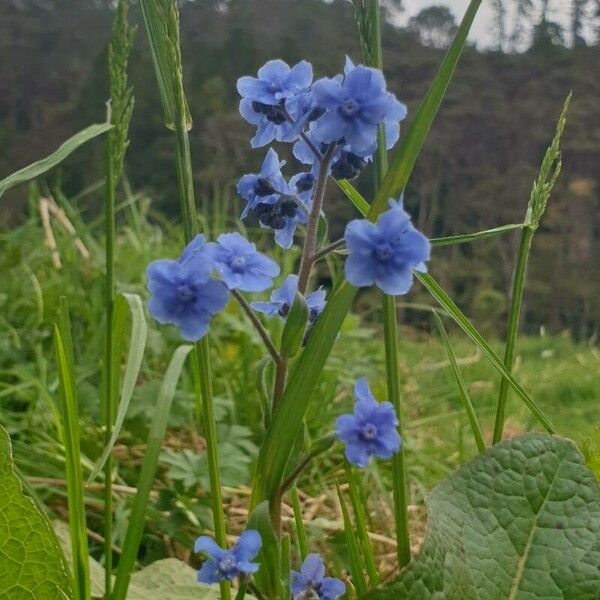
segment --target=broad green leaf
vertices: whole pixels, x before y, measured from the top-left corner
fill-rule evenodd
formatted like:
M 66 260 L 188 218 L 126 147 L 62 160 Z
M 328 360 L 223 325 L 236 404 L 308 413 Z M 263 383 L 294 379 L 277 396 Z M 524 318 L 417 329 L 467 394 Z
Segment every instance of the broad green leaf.
M 220 595 L 218 586 L 209 586 L 197 583 L 196 571 L 186 564 L 176 559 L 164 559 L 153 563 L 133 574 L 127 600 L 219 600 Z
M 143 532 L 149 497 L 157 470 L 160 452 L 164 439 L 171 407 L 183 366 L 186 359 L 193 347 L 189 344 L 177 348 L 169 364 L 159 391 L 140 474 L 137 484 L 137 491 L 133 504 L 123 546 L 116 579 L 111 598 L 113 600 L 119 600 L 125 598 L 130 581 L 130 574 L 133 570 L 136 561 Z
M 116 397 L 119 384 L 121 353 L 126 341 L 129 341 L 129 349 L 125 369 L 116 419 L 110 440 L 96 464 L 88 479 L 88 484 L 94 480 L 104 465 L 114 446 L 120 434 L 135 387 L 142 363 L 145 348 L 147 333 L 147 324 L 141 297 L 135 294 L 121 294 L 116 297 L 114 304 L 112 335 L 113 360 L 112 371 L 114 378 L 112 384 L 114 392 L 113 397 Z M 130 331 L 126 326 L 128 320 L 132 321 Z
M 88 558 L 91 588 L 91 597 L 94 599 L 103 599 L 105 594 L 105 569 L 91 555 Z M 68 565 L 72 565 L 72 551 L 70 537 L 69 527 L 65 522 L 56 520 L 52 522 L 52 526 L 65 557 Z
M 462 53 L 468 34 L 482 0 L 471 0 L 455 36 L 431 85 L 426 96 L 413 119 L 402 135 L 398 149 L 394 155 L 386 175 L 383 180 L 371 207 L 370 216 L 375 216 L 386 208 L 389 199 L 397 197 L 405 188 L 424 142 L 433 123 Z
M 572 441 L 546 434 L 531 433 L 500 443 L 461 468 L 433 491 L 427 501 L 428 527 L 421 553 L 387 589 L 365 596 L 365 600 L 484 600 L 527 600 L 532 599 L 590 600 L 600 598 L 600 487 Z
M 41 600 L 69 600 L 73 598 L 70 579 L 64 557 L 49 523 L 32 501 L 23 494 L 21 482 L 15 474 L 9 437 L 7 432 L 0 426 L 0 598 L 17 598 Z
M 23 168 L 2 180 L 0 180 L 0 197 L 9 189 L 15 186 L 33 179 L 43 174 L 56 166 L 82 145 L 94 138 L 110 130 L 113 126 L 109 123 L 102 123 L 89 126 L 66 141 L 53 153 L 47 157 Z

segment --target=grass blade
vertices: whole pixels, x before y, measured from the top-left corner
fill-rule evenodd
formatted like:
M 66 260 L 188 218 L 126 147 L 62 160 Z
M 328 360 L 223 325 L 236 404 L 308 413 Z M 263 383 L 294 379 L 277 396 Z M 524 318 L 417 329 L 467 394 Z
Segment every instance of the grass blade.
M 140 0 L 140 5 L 150 47 L 160 95 L 165 116 L 165 126 L 172 130 L 176 130 L 177 108 L 177 101 L 173 86 L 173 76 L 172 49 L 169 44 L 167 28 L 167 18 L 164 12 L 164 4 L 159 0 Z M 187 103 L 185 103 L 185 120 L 187 129 L 191 129 L 192 122 Z
M 504 363 L 505 368 L 510 372 L 513 366 L 516 341 L 518 332 L 528 259 L 534 235 L 546 208 L 547 202 L 561 171 L 561 161 L 560 142 L 566 122 L 566 118 L 571 99 L 570 93 L 564 103 L 557 125 L 554 137 L 550 146 L 545 153 L 537 180 L 534 182 L 529 201 L 526 219 L 526 226 L 522 233 L 519 248 L 517 262 L 513 278 L 511 305 L 506 337 Z M 508 381 L 504 376 L 501 381 L 494 430 L 493 443 L 499 442 L 502 437 L 508 389 Z
M 33 179 L 43 174 L 56 166 L 77 149 L 87 142 L 109 131 L 113 126 L 109 123 L 102 123 L 89 126 L 76 134 L 63 143 L 54 153 L 17 171 L 0 181 L 0 198 L 8 189 Z
M 372 545 L 368 535 L 366 510 L 361 495 L 358 482 L 355 474 L 350 464 L 347 462 L 345 466 L 347 479 L 349 487 L 350 496 L 356 523 L 356 529 L 366 566 L 370 587 L 374 588 L 378 585 L 379 577 Z
M 338 186 L 363 216 L 367 215 L 370 209 L 370 205 L 365 199 L 348 180 L 335 180 Z
M 482 352 L 498 372 L 506 378 L 511 386 L 542 425 L 550 433 L 555 433 L 554 427 L 530 396 L 514 378 L 506 368 L 503 363 L 488 343 L 436 281 L 427 273 L 415 272 L 415 276 Z
M 401 138 L 398 149 L 395 153 L 390 166 L 372 205 L 370 215 L 374 216 L 385 209 L 389 198 L 396 198 L 404 190 L 421 149 L 431 127 L 454 73 L 466 41 L 468 34 L 482 0 L 472 0 L 469 4 L 452 43 L 448 50 L 429 90 L 418 111 Z
M 304 525 L 299 497 L 296 485 L 293 485 L 290 490 L 293 512 L 299 552 L 302 562 L 308 554 L 308 544 L 306 532 Z
M 143 531 L 148 502 L 158 464 L 159 457 L 167 426 L 170 410 L 184 363 L 193 347 L 189 345 L 184 345 L 176 349 L 169 364 L 159 391 L 137 487 L 137 492 L 134 500 L 128 525 L 111 600 L 125 600 L 132 572 L 135 564 Z
M 129 339 L 129 348 L 122 384 L 118 410 L 110 439 L 88 479 L 87 484 L 91 483 L 97 476 L 109 457 L 121 431 L 141 367 L 145 348 L 147 333 L 147 325 L 142 300 L 137 294 L 121 294 L 115 299 L 113 316 L 112 341 L 112 367 L 111 371 L 113 375 L 111 383 L 112 392 L 115 398 L 118 392 L 121 354 L 125 341 Z M 129 332 L 126 326 L 128 318 L 131 322 L 131 327 Z
M 352 576 L 352 581 L 360 598 L 367 593 L 367 585 L 360 560 L 359 550 L 355 535 L 353 524 L 351 520 L 347 506 L 339 485 L 336 485 L 339 500 L 343 518 L 345 538 L 350 561 L 350 569 Z
M 460 396 L 468 418 L 477 447 L 480 453 L 485 451 L 485 443 L 481 429 L 463 378 L 453 350 L 445 328 L 441 319 L 437 312 L 434 309 L 433 313 L 440 335 L 441 340 L 443 344 L 458 387 Z
M 442 246 L 462 244 L 486 239 L 517 230 L 522 230 L 526 225 L 522 223 L 516 224 L 509 224 L 473 233 L 456 235 L 439 238 L 434 238 L 430 239 L 431 246 Z
M 61 296 L 60 300 L 58 321 L 54 328 L 54 341 L 59 380 L 59 389 L 63 421 L 69 520 L 69 526 L 72 549 L 75 600 L 89 600 L 91 596 L 91 586 L 89 573 L 87 533 L 80 446 L 79 418 L 74 369 L 73 349 L 67 299 Z

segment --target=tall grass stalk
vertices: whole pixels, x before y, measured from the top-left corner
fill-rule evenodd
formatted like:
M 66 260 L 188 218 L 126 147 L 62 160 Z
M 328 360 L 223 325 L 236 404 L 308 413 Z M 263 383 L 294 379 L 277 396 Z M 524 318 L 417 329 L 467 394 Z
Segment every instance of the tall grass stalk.
M 69 517 L 69 527 L 73 559 L 72 566 L 74 582 L 74 600 L 89 600 L 91 596 L 91 586 L 89 569 L 87 533 L 83 480 L 81 462 L 78 403 L 77 401 L 72 338 L 67 297 L 61 296 L 59 303 L 59 315 L 54 330 L 54 342 L 59 378 L 59 387 L 64 433 L 65 460 Z
M 567 114 L 571 99 L 570 93 L 564 103 L 557 125 L 554 137 L 544 156 L 538 177 L 534 182 L 531 192 L 524 227 L 521 234 L 517 260 L 513 278 L 511 303 L 505 344 L 504 365 L 508 373 L 512 372 L 517 337 L 523 300 L 527 265 L 534 236 L 546 208 L 549 197 L 560 174 L 562 165 L 560 147 L 560 141 L 565 127 Z M 504 376 L 501 381 L 494 430 L 493 443 L 501 442 L 504 426 L 506 405 L 509 386 L 509 380 Z
M 105 296 L 106 323 L 103 389 L 104 393 L 103 406 L 106 445 L 110 443 L 115 418 L 118 389 L 118 373 L 114 373 L 113 340 L 113 319 L 116 288 L 115 268 L 116 206 L 116 189 L 122 170 L 124 157 L 128 142 L 128 130 L 134 103 L 132 91 L 127 82 L 127 67 L 135 30 L 128 25 L 128 0 L 119 0 L 113 28 L 113 38 L 108 50 L 108 62 L 111 95 L 109 111 L 110 121 L 113 126 L 106 139 L 105 223 L 105 267 L 106 271 Z M 113 464 L 112 456 L 108 456 L 104 468 L 104 528 L 105 582 L 106 597 L 110 599 L 112 580 L 113 511 L 112 488 L 112 478 Z
M 401 386 L 399 376 L 398 325 L 395 297 L 381 293 L 383 320 L 388 399 L 394 406 L 399 419 L 399 432 L 403 440 L 402 427 Z M 395 524 L 397 541 L 397 556 L 401 568 L 410 562 L 410 543 L 408 525 L 408 496 L 404 450 L 404 443 L 399 452 L 392 457 L 392 474 Z M 362 4 L 357 5 L 357 13 L 363 57 L 370 66 L 383 70 L 381 31 L 381 11 L 378 0 L 367 0 Z M 388 165 L 384 127 L 379 126 L 377 148 L 374 159 L 374 197 L 378 194 L 379 189 L 387 173 Z
M 167 97 L 172 98 L 176 147 L 176 164 L 178 187 L 184 232 L 186 243 L 190 242 L 198 232 L 198 221 L 196 209 L 188 129 L 191 124 L 184 92 L 179 35 L 179 15 L 177 5 L 169 0 L 142 0 L 142 7 L 146 27 L 154 55 L 156 71 L 161 93 L 165 87 L 170 91 Z M 208 340 L 206 336 L 195 344 L 195 350 L 193 354 L 194 367 L 200 386 L 200 400 L 208 464 L 215 535 L 216 542 L 222 547 L 227 547 L 225 520 L 223 508 L 218 453 L 217 431 L 215 415 Z M 221 600 L 231 600 L 231 589 L 228 581 L 220 584 Z M 165 114 L 169 114 L 165 105 Z M 163 103 L 167 103 L 163 95 Z

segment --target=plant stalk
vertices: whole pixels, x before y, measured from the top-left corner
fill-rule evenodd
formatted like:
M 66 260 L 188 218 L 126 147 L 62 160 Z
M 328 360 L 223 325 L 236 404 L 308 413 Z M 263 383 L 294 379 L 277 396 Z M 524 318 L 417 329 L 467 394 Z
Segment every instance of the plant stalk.
M 382 293 L 382 306 L 388 399 L 395 408 L 399 422 L 398 431 L 402 440 L 401 450 L 392 457 L 392 474 L 395 524 L 397 541 L 397 555 L 400 569 L 410 562 L 410 544 L 408 522 L 408 496 L 406 470 L 404 451 L 404 438 L 402 432 L 403 421 L 402 417 L 401 388 L 399 373 L 398 327 L 395 297 Z M 371 37 L 362 41 L 368 49 L 372 66 L 383 71 L 381 29 L 381 11 L 378 0 L 368 0 L 365 10 L 369 13 L 367 18 L 371 19 Z M 378 130 L 377 148 L 374 159 L 375 195 L 376 197 L 388 170 L 387 156 L 384 127 L 380 126 Z
M 106 174 L 105 195 L 106 279 L 105 284 L 106 334 L 104 365 L 104 411 L 105 445 L 109 445 L 112 435 L 112 430 L 116 412 L 116 400 L 113 382 L 112 353 L 112 332 L 115 289 L 115 255 L 114 251 L 116 231 L 115 218 L 115 186 L 113 169 L 112 140 L 110 133 L 107 137 L 106 150 Z M 112 584 L 113 499 L 112 494 L 112 478 L 113 462 L 112 455 L 109 455 L 104 466 L 104 526 L 103 533 L 104 537 L 105 573 L 105 596 L 110 599 Z
M 518 333 L 528 259 L 535 230 L 532 226 L 528 226 L 522 230 L 516 267 L 513 279 L 513 287 L 510 312 L 507 330 L 504 363 L 506 369 L 511 373 L 513 367 L 516 341 Z M 500 385 L 500 389 L 492 443 L 497 444 L 502 439 L 505 417 L 505 412 L 509 386 L 508 380 L 503 376 Z

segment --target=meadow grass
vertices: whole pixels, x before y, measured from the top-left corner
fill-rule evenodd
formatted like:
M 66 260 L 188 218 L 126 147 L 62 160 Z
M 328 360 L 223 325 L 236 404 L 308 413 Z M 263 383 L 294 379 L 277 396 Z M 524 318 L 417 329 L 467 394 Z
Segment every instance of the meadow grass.
M 0 358 L 2 421 L 13 437 L 17 463 L 39 497 L 59 516 L 65 516 L 64 439 L 55 398 L 59 384 L 53 351 L 52 330 L 62 295 L 69 295 L 76 364 L 76 387 L 79 396 L 83 471 L 87 479 L 105 443 L 97 406 L 102 383 L 98 374 L 98 349 L 102 343 L 104 312 L 102 289 L 103 256 L 93 250 L 103 246 L 103 223 L 86 212 L 98 200 L 93 195 L 79 200 L 77 209 L 55 189 L 54 197 L 71 211 L 72 222 L 89 222 L 85 230 L 78 227 L 76 233 L 91 254 L 84 259 L 73 235 L 64 230 L 59 221 L 52 221 L 62 269 L 55 269 L 37 211 L 40 194 L 34 187 L 28 219 L 0 238 L 3 259 L 0 274 L 5 284 L 0 300 L 2 307 Z M 409 502 L 413 548 L 419 544 L 423 532 L 425 495 L 447 474 L 478 453 L 447 356 L 431 316 L 417 328 L 401 327 L 399 339 L 400 378 L 405 424 L 406 459 L 410 485 Z M 263 355 L 261 341 L 234 302 L 210 330 L 214 374 L 215 404 L 222 446 L 220 450 L 228 516 L 232 533 L 243 526 L 251 468 L 263 430 L 260 399 L 256 386 L 256 368 Z M 211 528 L 204 442 L 189 425 L 194 415 L 194 391 L 191 376 L 185 374 L 171 410 L 165 446 L 160 456 L 160 472 L 151 495 L 147 527 L 142 540 L 142 563 L 173 553 L 187 558 L 192 538 Z M 580 445 L 595 434 L 597 391 L 600 387 L 600 353 L 593 344 L 574 342 L 568 334 L 519 337 L 513 374 L 555 424 L 558 434 L 571 438 Z M 386 387 L 382 319 L 376 294 L 359 295 L 358 310 L 346 318 L 339 341 L 334 347 L 307 414 L 307 439 L 314 440 L 329 432 L 329 423 L 352 406 L 352 384 L 358 376 L 367 375 L 377 396 L 386 398 Z M 124 523 L 133 499 L 131 490 L 136 484 L 156 396 L 165 369 L 180 340 L 174 330 L 161 330 L 149 319 L 148 347 L 125 425 L 115 449 L 121 467 L 115 485 L 116 492 L 114 544 L 118 549 L 124 540 Z M 126 195 L 118 210 L 119 234 L 116 239 L 118 291 L 144 294 L 144 268 L 153 258 L 178 255 L 183 243 L 179 228 L 151 212 L 149 200 L 142 195 Z M 487 444 L 491 443 L 500 379 L 497 372 L 465 336 L 452 326 L 448 335 Z M 300 480 L 305 509 L 314 505 L 315 515 L 307 531 L 313 545 L 333 531 L 340 533 L 340 517 L 335 499 L 335 483 L 345 470 L 342 460 L 326 456 L 316 459 Z M 368 506 L 391 510 L 389 474 L 372 465 L 361 485 L 370 489 Z M 509 392 L 505 436 L 540 427 L 523 403 Z M 101 477 L 85 493 L 89 529 L 101 535 L 103 486 Z M 333 536 L 337 562 L 345 564 L 343 541 Z M 375 545 L 379 558 L 387 556 L 385 543 Z M 100 557 L 101 544 L 91 541 L 90 551 Z M 499 355 L 504 345 L 498 339 L 491 344 Z M 221 221 L 235 226 L 235 221 L 222 214 Z M 165 544 L 162 534 L 173 537 Z

